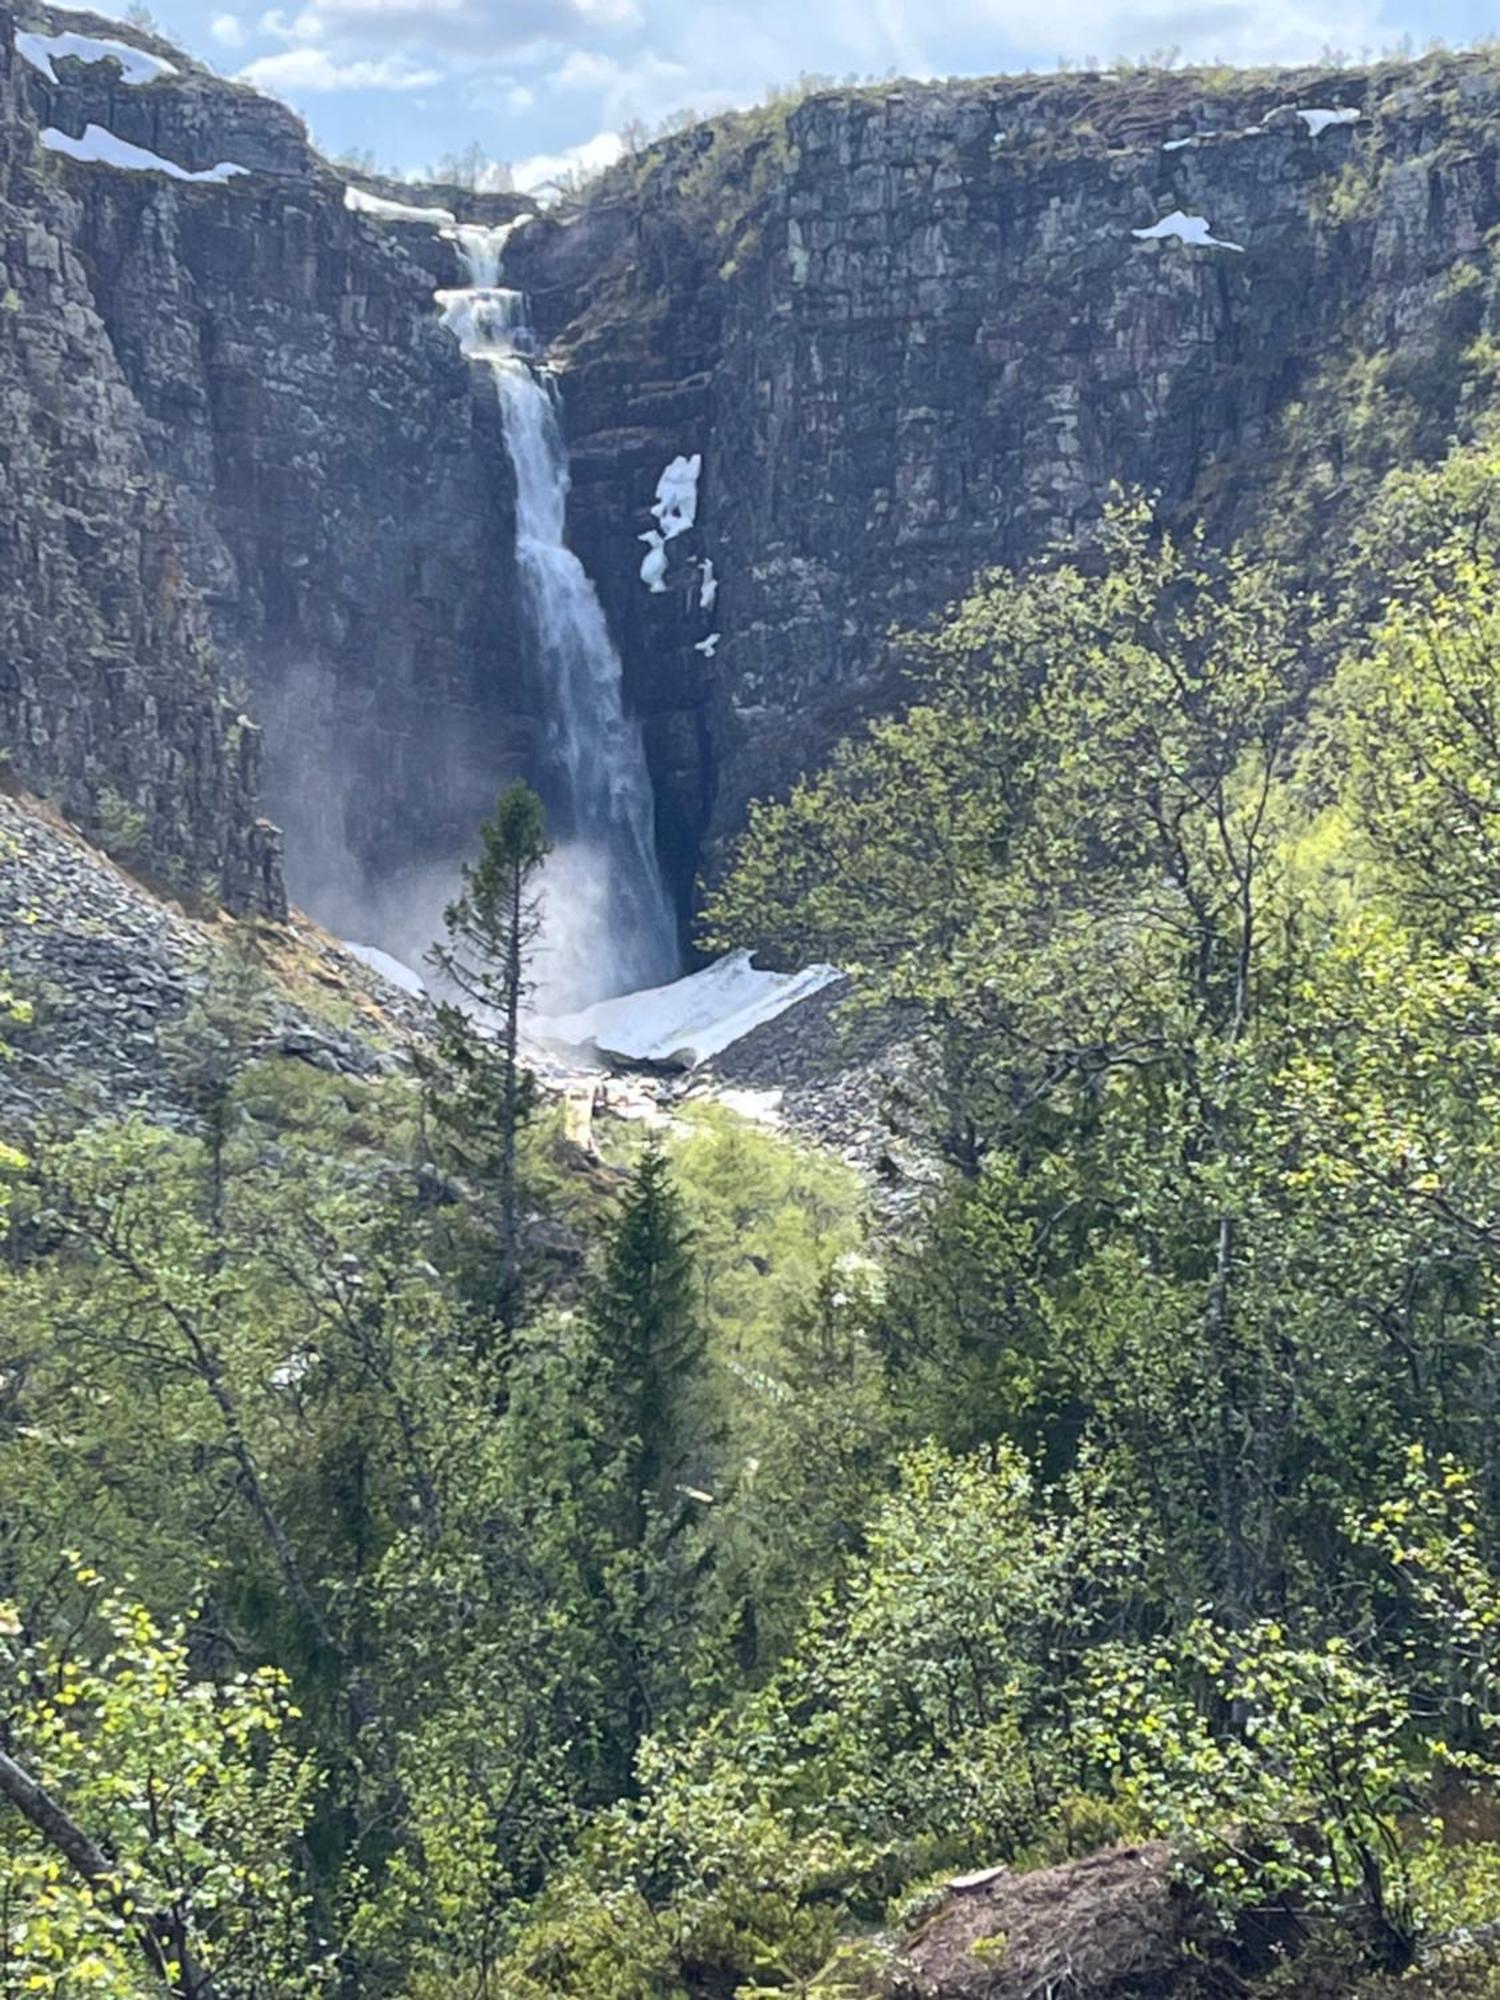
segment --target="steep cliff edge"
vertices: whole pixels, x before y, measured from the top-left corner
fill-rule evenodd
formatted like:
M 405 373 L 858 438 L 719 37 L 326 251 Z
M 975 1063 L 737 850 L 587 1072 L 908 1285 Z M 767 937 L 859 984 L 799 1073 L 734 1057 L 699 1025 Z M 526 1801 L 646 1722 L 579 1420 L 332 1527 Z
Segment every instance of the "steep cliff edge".
M 680 899 L 741 821 L 746 801 L 816 764 L 838 734 L 898 695 L 890 629 L 926 620 L 986 567 L 1023 558 L 1094 515 L 1113 481 L 1140 484 L 1219 531 L 1274 532 L 1311 576 L 1386 464 L 1436 451 L 1487 402 L 1497 314 L 1490 237 L 1500 225 L 1500 63 L 1478 54 L 1350 71 L 1044 77 L 838 91 L 701 126 L 639 154 L 513 240 L 505 278 L 527 290 L 560 384 L 574 477 L 568 524 L 620 642 L 627 700 L 644 716 L 660 840 Z M 514 574 L 515 496 L 492 385 L 465 363 L 432 303 L 459 276 L 444 217 L 497 222 L 527 206 L 520 198 L 405 189 L 417 220 L 355 204 L 289 111 L 119 23 L 0 3 L 0 189 L 5 205 L 0 361 L 14 442 L 0 465 L 5 635 L 0 731 L 21 774 L 152 868 L 219 882 L 232 901 L 276 902 L 273 837 L 254 821 L 259 739 L 239 707 L 265 726 L 267 804 L 287 829 L 291 886 L 321 917 L 411 952 L 407 891 L 442 879 L 508 773 L 536 770 L 547 703 Z M 22 32 L 125 38 L 154 61 L 139 81 L 108 60 L 15 55 Z M 156 159 L 156 170 L 72 157 L 100 130 Z M 663 472 L 679 460 L 671 536 L 652 513 Z
M 12 774 L 47 786 L 74 818 L 131 860 L 184 889 L 207 890 L 236 908 L 283 911 L 278 836 L 257 814 L 259 732 L 223 694 L 212 661 L 202 603 L 187 576 L 184 527 L 170 488 L 153 466 L 141 410 L 121 370 L 79 254 L 81 207 L 39 154 L 8 16 L 0 16 L 0 469 L 0 745 Z
M 78 425 L 55 455 L 62 466 L 128 450 L 164 521 L 174 585 L 197 650 L 159 676 L 179 701 L 193 684 L 234 686 L 267 733 L 267 804 L 287 830 L 292 890 L 337 922 L 364 913 L 399 873 L 453 860 L 506 773 L 527 761 L 540 696 L 528 685 L 512 606 L 512 498 L 493 400 L 480 392 L 434 312 L 433 290 L 457 274 L 438 194 L 423 194 L 434 223 L 413 225 L 346 205 L 346 184 L 316 156 L 299 121 L 279 104 L 207 72 L 167 45 L 97 17 L 27 9 L 22 33 L 127 39 L 171 66 L 142 83 L 108 60 L 12 51 L 18 16 L 0 7 L 0 59 L 7 65 L 5 144 L 23 209 L 16 225 L 23 254 L 66 271 L 89 325 L 90 354 L 63 369 Z M 4 724 L 28 779 L 68 778 L 67 808 L 95 827 L 101 789 L 135 803 L 136 772 L 107 769 L 112 729 L 99 726 L 98 771 L 59 742 L 57 692 L 27 695 L 27 728 Z M 13 320 L 23 339 L 57 342 L 65 308 L 33 280 Z M 50 570 L 31 536 L 5 563 L 6 594 L 37 619 L 38 573 Z M 100 130 L 144 154 L 144 163 L 69 157 L 44 130 L 82 144 Z M 33 687 L 43 643 L 32 629 L 12 644 L 16 672 Z M 186 782 L 232 795 L 205 743 Z M 186 844 L 162 776 L 160 854 Z M 26 420 L 40 430 L 52 414 L 40 392 L 23 391 Z M 36 480 L 17 480 L 17 522 L 37 511 Z M 484 220 L 526 204 L 478 199 Z M 180 179 L 223 166 L 245 170 L 209 182 Z M 107 588 L 85 581 L 78 595 L 92 604 Z M 126 475 L 109 468 L 103 483 L 122 494 Z M 81 695 L 92 726 L 106 718 Z
M 1092 517 L 1116 480 L 1159 492 L 1169 512 L 1222 530 L 1275 534 L 1315 582 L 1343 525 L 1388 464 L 1438 450 L 1486 401 L 1496 304 L 1491 236 L 1500 220 L 1500 65 L 1490 54 L 1350 71 L 1074 76 L 843 91 L 696 130 L 614 173 L 569 228 L 532 230 L 516 248 L 520 278 L 547 302 L 574 432 L 577 531 L 653 713 L 652 750 L 687 838 L 723 841 L 754 794 L 778 789 L 893 692 L 889 628 L 921 623 L 987 567 L 1017 561 Z M 704 455 L 695 527 L 669 544 L 664 589 L 650 591 L 637 575 L 656 477 L 679 453 Z

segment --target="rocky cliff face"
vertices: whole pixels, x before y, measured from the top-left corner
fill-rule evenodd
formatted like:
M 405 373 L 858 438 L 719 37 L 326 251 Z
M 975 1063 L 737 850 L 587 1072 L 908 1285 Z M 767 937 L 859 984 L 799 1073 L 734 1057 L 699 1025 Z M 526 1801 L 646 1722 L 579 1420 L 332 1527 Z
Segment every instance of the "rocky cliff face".
M 35 12 L 26 21 L 155 48 L 174 70 L 145 84 L 127 82 L 111 62 L 56 58 L 48 75 L 10 50 L 15 20 L 0 8 L 0 44 L 10 80 L 6 140 L 30 202 L 22 245 L 70 272 L 101 357 L 64 374 L 109 378 L 109 409 L 78 408 L 77 436 L 58 456 L 88 460 L 87 432 L 134 454 L 171 524 L 171 559 L 199 641 L 200 674 L 239 688 L 268 733 L 267 801 L 288 831 L 293 889 L 337 919 L 368 904 L 373 887 L 459 852 L 507 771 L 525 763 L 539 693 L 528 686 L 513 606 L 511 497 L 493 398 L 482 394 L 435 317 L 433 288 L 455 280 L 455 254 L 431 226 L 406 226 L 346 208 L 344 183 L 314 155 L 300 122 L 276 103 L 205 73 L 169 47 L 94 17 Z M 95 126 L 189 172 L 229 163 L 247 171 L 206 184 L 66 158 L 37 142 L 46 127 L 77 138 Z M 40 292 L 17 312 L 15 325 L 56 341 L 61 309 Z M 22 747 L 27 777 L 45 778 L 66 762 L 55 742 Z M 36 614 L 31 552 L 20 548 L 6 580 Z M 23 638 L 14 651 L 24 665 L 36 646 Z M 197 778 L 217 783 L 204 756 Z
M 231 905 L 274 913 L 284 907 L 276 831 L 257 818 L 260 733 L 223 695 L 212 663 L 203 604 L 187 576 L 184 530 L 169 483 L 154 469 L 142 414 L 111 344 L 80 253 L 81 205 L 36 156 L 24 83 L 0 16 L 0 713 L 0 743 L 10 775 L 45 782 L 67 811 L 131 860 L 178 888 L 222 895 Z
M 1274 522 L 1311 567 L 1390 449 L 1436 450 L 1483 399 L 1495 301 L 1488 240 L 1500 221 L 1500 65 L 1484 56 L 1353 72 L 1052 78 L 840 92 L 692 131 L 624 164 L 583 199 L 517 235 L 506 265 L 552 345 L 572 447 L 571 535 L 600 587 L 646 729 L 663 843 L 682 894 L 758 792 L 777 789 L 896 691 L 889 629 L 926 620 L 985 567 L 1021 559 L 1095 514 L 1112 481 L 1142 484 L 1226 531 Z M 356 211 L 291 114 L 119 25 L 31 9 L 25 24 L 128 37 L 174 66 L 144 85 L 105 62 L 28 63 L 12 55 L 13 16 L 0 0 L 1 394 L 19 444 L 0 464 L 5 636 L 0 730 L 26 777 L 52 780 L 75 813 L 144 819 L 150 856 L 222 878 L 241 899 L 275 899 L 269 837 L 253 825 L 257 738 L 217 692 L 231 682 L 267 730 L 267 799 L 289 829 L 292 885 L 333 923 L 355 921 L 429 865 L 450 864 L 506 774 L 532 766 L 548 690 L 537 685 L 514 586 L 513 494 L 492 391 L 437 322 L 431 293 L 458 273 L 439 226 Z M 668 542 L 659 590 L 639 577 L 657 480 L 669 460 L 702 456 L 696 521 Z M 77 138 L 93 125 L 192 172 L 228 162 L 247 171 L 212 183 L 71 160 L 38 143 L 43 126 Z M 520 204 L 409 190 L 408 199 L 493 221 Z
M 748 129 L 705 128 L 618 178 L 573 228 L 529 232 L 515 261 L 551 307 L 575 438 L 577 526 L 654 716 L 653 749 L 679 819 L 712 843 L 733 830 L 753 794 L 777 789 L 892 692 L 889 628 L 921 623 L 987 567 L 1017 561 L 1094 516 L 1113 481 L 1158 491 L 1170 513 L 1203 513 L 1219 530 L 1282 530 L 1316 578 L 1327 546 L 1387 454 L 1441 448 L 1483 386 L 1482 335 L 1497 318 L 1489 236 L 1500 221 L 1500 66 L 1488 55 L 1353 72 L 1052 78 L 831 93 Z M 675 453 L 703 452 L 698 524 L 670 545 L 666 590 L 649 594 L 636 574 L 655 476 Z M 713 562 L 717 601 L 703 606 L 703 559 Z M 1172 216 L 1184 235 L 1141 236 Z

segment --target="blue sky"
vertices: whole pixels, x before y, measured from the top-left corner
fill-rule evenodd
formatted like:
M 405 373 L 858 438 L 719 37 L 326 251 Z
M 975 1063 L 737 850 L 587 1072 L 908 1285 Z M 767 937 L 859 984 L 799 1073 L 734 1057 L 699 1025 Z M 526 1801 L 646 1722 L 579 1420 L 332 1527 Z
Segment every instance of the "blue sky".
M 1241 62 L 1314 60 L 1330 47 L 1356 57 L 1410 40 L 1465 42 L 1494 31 L 1500 9 L 1474 0 L 1070 0 L 1049 8 L 1030 0 L 293 0 L 268 8 L 236 0 L 154 0 L 163 31 L 227 74 L 241 74 L 294 105 L 329 151 L 370 148 L 381 165 L 415 172 L 472 142 L 521 168 L 520 181 L 534 183 L 573 157 L 607 158 L 622 127 L 638 119 L 651 127 L 686 108 L 703 113 L 758 100 L 769 86 L 809 74 L 848 76 L 975 74 L 1178 48 L 1185 57 Z

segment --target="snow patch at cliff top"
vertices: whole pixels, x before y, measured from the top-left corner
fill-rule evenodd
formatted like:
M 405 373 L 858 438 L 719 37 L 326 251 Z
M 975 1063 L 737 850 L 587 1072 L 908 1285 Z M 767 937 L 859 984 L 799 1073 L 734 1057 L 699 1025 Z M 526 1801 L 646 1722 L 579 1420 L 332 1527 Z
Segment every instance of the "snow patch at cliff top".
M 345 205 L 347 209 L 383 220 L 406 221 L 457 228 L 457 220 L 452 211 L 442 207 L 400 203 L 368 192 L 346 183 L 345 192 Z
M 176 66 L 163 58 L 124 42 L 94 38 L 71 31 L 48 35 L 32 31 L 18 31 L 14 38 L 17 54 L 56 85 L 60 81 L 54 67 L 54 58 L 74 57 L 87 64 L 110 60 L 119 65 L 125 85 L 145 85 L 161 77 L 179 74 Z
M 1302 119 L 1311 135 L 1315 137 L 1330 127 L 1353 125 L 1359 122 L 1361 114 L 1357 107 L 1323 108 L 1298 109 L 1297 115 Z
M 235 163 L 221 162 L 206 170 L 189 170 L 148 150 L 121 139 L 103 127 L 89 123 L 79 139 L 50 126 L 39 134 L 42 147 L 84 163 L 104 165 L 128 171 L 155 172 L 186 182 L 223 182 L 250 171 Z
M 756 970 L 747 950 L 727 955 L 701 971 L 666 985 L 600 1002 L 582 1011 L 536 1024 L 547 1040 L 595 1050 L 614 1059 L 692 1068 L 836 981 L 842 976 L 830 965 L 814 965 L 794 974 Z

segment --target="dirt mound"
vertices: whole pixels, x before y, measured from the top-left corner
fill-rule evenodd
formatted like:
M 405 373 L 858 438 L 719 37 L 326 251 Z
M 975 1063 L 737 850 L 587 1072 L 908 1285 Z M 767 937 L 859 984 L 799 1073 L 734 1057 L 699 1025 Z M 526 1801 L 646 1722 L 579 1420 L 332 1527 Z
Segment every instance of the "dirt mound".
M 1201 1955 L 1208 1938 L 1203 1920 L 1171 1875 L 1166 1847 L 1156 1843 L 1119 1848 L 1029 1873 L 998 1872 L 955 1890 L 906 1948 L 885 1989 L 887 2000 L 1189 2000 L 1207 2000 L 1244 1992 L 1238 1978 Z

